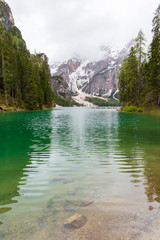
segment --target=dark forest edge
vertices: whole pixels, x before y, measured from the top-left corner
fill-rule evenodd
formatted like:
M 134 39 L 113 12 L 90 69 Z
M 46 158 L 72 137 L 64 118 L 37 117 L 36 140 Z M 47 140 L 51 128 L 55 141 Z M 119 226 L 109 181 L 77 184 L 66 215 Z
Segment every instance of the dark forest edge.
M 152 23 L 152 28 L 153 38 L 147 54 L 144 50 L 145 46 L 145 38 L 142 30 L 140 30 L 137 37 L 135 41 L 135 46 L 131 48 L 129 55 L 123 62 L 118 74 L 119 86 L 119 97 L 120 101 L 123 105 L 122 111 L 133 112 L 140 112 L 145 111 L 159 112 L 160 104 L 160 4 L 155 12 L 154 17 Z
M 0 22 L 0 87 L 0 105 L 1 109 L 25 109 L 34 110 L 46 108 L 50 108 L 53 104 L 53 92 L 50 81 L 50 71 L 47 57 L 43 54 L 32 54 L 27 50 L 25 41 L 22 38 L 21 33 L 18 28 L 14 26 L 7 32 Z
M 0 110 L 8 111 L 21 110 L 40 110 L 50 108 L 55 105 L 53 99 L 53 92 L 51 84 L 51 80 L 50 69 L 48 63 L 48 57 L 44 54 L 31 54 L 28 50 L 25 42 L 22 37 L 20 30 L 14 25 L 14 22 L 10 22 L 11 11 L 8 5 L 4 2 L 0 2 L 0 19 L 1 17 L 0 26 Z

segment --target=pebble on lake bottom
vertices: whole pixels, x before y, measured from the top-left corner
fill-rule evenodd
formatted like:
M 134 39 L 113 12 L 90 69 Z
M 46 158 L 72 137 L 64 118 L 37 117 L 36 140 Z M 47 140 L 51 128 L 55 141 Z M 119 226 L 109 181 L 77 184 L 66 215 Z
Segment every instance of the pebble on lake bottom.
M 87 222 L 87 218 L 86 217 L 81 215 L 82 214 L 76 214 L 67 219 L 65 223 L 64 224 L 65 227 L 70 228 L 79 228 L 83 227 L 86 223 Z

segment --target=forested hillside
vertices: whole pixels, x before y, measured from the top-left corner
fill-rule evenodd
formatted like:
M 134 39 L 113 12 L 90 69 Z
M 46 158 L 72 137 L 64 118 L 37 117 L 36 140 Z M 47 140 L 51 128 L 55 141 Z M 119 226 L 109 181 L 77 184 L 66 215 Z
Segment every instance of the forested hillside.
M 119 81 L 119 96 L 121 103 L 125 104 L 123 106 L 130 105 L 153 107 L 160 107 L 160 4 L 155 12 L 154 17 L 152 23 L 152 28 L 153 38 L 149 48 L 148 53 L 145 53 L 144 48 L 145 50 L 145 38 L 141 29 L 138 34 L 135 46 L 131 48 L 129 55 L 124 61 L 119 71 L 118 77 Z
M 53 92 L 52 92 L 50 71 L 48 63 L 48 58 L 43 54 L 31 54 L 27 49 L 26 44 L 22 37 L 20 30 L 7 19 L 9 7 L 4 1 L 0 1 L 0 16 L 1 20 L 0 25 L 0 107 L 3 108 L 3 106 L 18 108 L 23 108 L 32 110 L 41 109 L 45 106 L 47 107 L 51 107 L 53 103 Z

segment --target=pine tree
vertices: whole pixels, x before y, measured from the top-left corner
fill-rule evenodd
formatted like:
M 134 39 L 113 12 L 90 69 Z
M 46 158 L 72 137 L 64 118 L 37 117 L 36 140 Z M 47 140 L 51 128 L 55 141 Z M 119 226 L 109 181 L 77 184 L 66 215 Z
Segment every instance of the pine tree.
M 130 51 L 129 57 L 124 60 L 119 72 L 118 76 L 119 82 L 119 91 L 120 101 L 125 104 L 137 104 L 138 100 L 138 62 L 136 56 L 136 52 L 134 48 L 132 47 Z
M 9 97 L 11 92 L 12 86 L 13 75 L 12 74 L 12 63 L 11 61 L 13 53 L 13 50 L 10 37 L 8 33 L 9 32 L 4 32 L 2 36 L 4 37 L 4 40 L 2 41 L 1 48 L 2 66 L 2 75 L 3 83 L 5 98 L 5 102 L 8 107 L 9 101 Z
M 144 50 L 145 44 L 145 40 L 144 33 L 140 30 L 136 39 L 135 38 L 136 44 L 136 46 L 135 47 L 138 59 L 138 70 L 139 74 L 138 78 L 137 91 L 138 97 L 137 95 L 138 102 L 139 100 L 141 91 L 142 91 L 143 80 L 143 76 L 142 71 L 143 71 L 142 66 L 143 62 L 145 59 L 146 54 Z
M 38 109 L 38 89 L 37 84 L 35 79 L 34 70 L 32 63 L 29 59 L 24 59 L 23 66 L 23 72 L 24 70 L 23 79 L 23 83 L 22 98 L 25 103 L 26 108 L 31 110 L 35 110 Z
M 146 54 L 144 50 L 145 45 L 145 41 L 146 41 L 144 36 L 144 32 L 143 34 L 142 30 L 140 30 L 136 39 L 135 38 L 136 44 L 135 49 L 136 49 L 138 56 L 138 63 L 139 71 L 143 70 L 142 69 L 142 62 L 145 58 Z
M 119 70 L 118 76 L 119 84 L 119 96 L 120 102 L 124 104 L 127 103 L 128 99 L 128 86 L 127 71 L 127 59 L 124 59 L 121 67 Z
M 136 59 L 134 53 L 130 53 L 129 57 L 124 61 L 118 75 L 119 81 L 119 91 L 120 99 L 124 104 L 129 103 L 129 104 L 133 103 L 137 105 L 154 106 L 160 107 L 160 4 L 155 12 L 154 17 L 152 22 L 152 26 L 153 38 L 149 50 L 148 55 L 148 59 L 145 59 L 145 54 L 144 49 L 145 41 L 143 32 L 140 30 L 136 39 L 136 48 L 137 64 Z
M 149 80 L 148 84 L 149 88 L 148 90 L 152 93 L 153 99 L 153 104 L 160 106 L 160 5 L 159 5 L 155 13 L 152 23 L 153 28 L 152 29 L 153 34 L 153 38 L 150 49 L 149 56 L 149 72 L 150 72 L 149 76 Z
M 44 105 L 48 106 L 46 107 L 51 107 L 53 102 L 53 91 L 51 85 L 51 77 L 49 67 L 47 63 L 43 63 L 42 67 L 40 72 L 41 84 L 43 88 L 44 98 Z

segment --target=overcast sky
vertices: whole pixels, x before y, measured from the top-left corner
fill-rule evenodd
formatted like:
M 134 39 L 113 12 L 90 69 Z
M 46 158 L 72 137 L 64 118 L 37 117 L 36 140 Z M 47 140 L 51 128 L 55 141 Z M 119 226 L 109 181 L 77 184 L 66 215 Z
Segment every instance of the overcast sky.
M 64 61 L 72 57 L 80 56 L 81 57 L 88 57 L 92 59 L 95 59 L 99 57 L 99 47 L 102 45 L 109 45 L 120 48 L 137 36 L 139 30 L 142 29 L 149 43 L 151 40 L 151 36 L 152 21 L 155 11 L 159 4 L 159 0 L 24 0 L 6 0 L 12 10 L 16 26 L 20 29 L 27 44 L 28 49 L 32 52 L 45 52 L 49 58 L 51 63 L 54 61 Z

